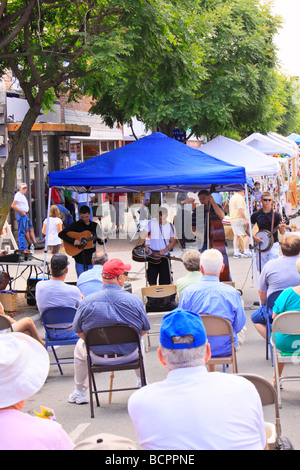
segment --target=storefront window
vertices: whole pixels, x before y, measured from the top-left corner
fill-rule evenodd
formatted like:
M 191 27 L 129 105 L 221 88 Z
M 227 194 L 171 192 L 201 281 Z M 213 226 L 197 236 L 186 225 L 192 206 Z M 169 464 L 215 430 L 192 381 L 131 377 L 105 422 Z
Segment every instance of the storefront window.
M 86 160 L 87 160 L 96 156 L 99 155 L 100 151 L 99 150 L 99 141 L 83 141 L 83 159 Z

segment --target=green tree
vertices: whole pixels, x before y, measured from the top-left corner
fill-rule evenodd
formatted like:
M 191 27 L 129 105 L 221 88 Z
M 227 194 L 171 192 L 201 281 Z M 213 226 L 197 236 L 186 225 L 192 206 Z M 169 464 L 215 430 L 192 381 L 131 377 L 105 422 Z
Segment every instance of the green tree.
M 130 122 L 131 116 L 135 115 L 151 129 L 157 128 L 169 136 L 175 127 L 190 129 L 197 135 L 208 134 L 241 135 L 249 133 L 254 129 L 262 131 L 269 130 L 278 123 L 278 117 L 283 111 L 276 93 L 278 83 L 275 71 L 276 65 L 276 51 L 273 39 L 280 24 L 279 18 L 272 16 L 269 4 L 263 5 L 257 0 L 204 0 L 193 3 L 189 8 L 189 15 L 184 16 L 180 8 L 178 13 L 183 19 L 184 28 L 173 33 L 176 39 L 169 49 L 153 57 L 153 51 L 145 50 L 142 37 L 135 53 L 129 58 L 126 69 L 110 78 L 100 88 L 91 80 L 85 81 L 85 85 L 96 101 L 90 110 L 95 113 L 103 115 L 106 123 L 110 125 L 117 122 Z
M 28 139 L 32 126 L 42 110 L 50 109 L 55 97 L 67 93 L 70 99 L 76 99 L 82 92 L 79 81 L 82 77 L 95 76 L 99 85 L 115 72 L 122 69 L 124 63 L 134 50 L 134 44 L 144 32 L 148 30 L 148 35 L 157 34 L 157 40 L 163 43 L 166 36 L 170 42 L 173 38 L 168 29 L 168 21 L 172 21 L 172 4 L 161 0 L 3 0 L 0 9 L 0 70 L 1 76 L 7 70 L 11 70 L 19 83 L 29 104 L 29 108 L 21 125 L 10 141 L 10 151 L 3 169 L 4 174 L 3 183 L 0 193 L 0 231 L 3 225 L 13 199 L 15 184 L 17 162 Z

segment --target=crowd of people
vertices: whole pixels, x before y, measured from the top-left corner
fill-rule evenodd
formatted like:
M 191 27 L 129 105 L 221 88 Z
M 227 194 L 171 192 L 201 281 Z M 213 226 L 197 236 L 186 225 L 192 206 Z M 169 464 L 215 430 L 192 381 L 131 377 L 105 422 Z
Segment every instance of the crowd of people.
M 160 328 L 158 362 L 169 370 L 165 380 L 143 386 L 137 369 L 137 389 L 128 399 L 128 413 L 135 430 L 139 446 L 146 450 L 195 450 L 199 449 L 262 450 L 268 448 L 261 400 L 255 387 L 246 379 L 234 374 L 217 372 L 215 366 L 208 363 L 210 358 L 231 355 L 231 343 L 228 337 L 207 336 L 200 314 L 223 317 L 232 325 L 235 349 L 242 346 L 245 337 L 246 316 L 241 295 L 230 282 L 225 283 L 220 280 L 225 267 L 224 256 L 220 250 L 209 246 L 209 232 L 206 227 L 210 216 L 216 216 L 222 221 L 225 215 L 224 209 L 208 191 L 201 191 L 198 196 L 204 208 L 205 236 L 200 250 L 192 249 L 185 250 L 182 261 L 187 273 L 176 281 L 178 305 L 163 316 Z M 88 403 L 88 373 L 85 334 L 92 328 L 127 324 L 137 330 L 143 350 L 143 337 L 151 328 L 143 302 L 137 295 L 124 290 L 125 279 L 132 267 L 120 259 L 109 256 L 103 248 L 103 240 L 97 235 L 97 223 L 93 221 L 91 208 L 84 202 L 79 208 L 79 219 L 64 228 L 55 208 L 55 204 L 51 206 L 48 234 L 52 257 L 50 262 L 51 278 L 36 284 L 36 305 L 41 316 L 48 307 L 70 306 L 76 309 L 74 321 L 60 329 L 50 324 L 50 334 L 55 338 L 77 338 L 74 348 L 74 389 L 66 399 L 70 403 L 81 405 Z M 43 341 L 30 317 L 19 321 L 11 321 L 13 333 L 0 334 L 0 449 L 75 449 L 74 445 L 60 425 L 50 420 L 40 420 L 21 412 L 25 401 L 43 387 L 49 371 L 49 358 Z M 287 310 L 300 310 L 300 237 L 291 233 L 286 234 L 281 215 L 272 208 L 272 196 L 268 191 L 255 196 L 256 209 L 248 221 L 244 192 L 238 191 L 230 200 L 231 225 L 234 236 L 234 258 L 252 257 L 251 228 L 272 232 L 274 237 L 271 248 L 263 253 L 256 249 L 259 278 L 258 292 L 260 305 L 250 318 L 260 335 L 265 338 L 267 315 L 272 323 L 274 317 Z M 145 253 L 159 253 L 160 263 L 148 262 L 147 279 L 150 285 L 167 285 L 173 283 L 170 253 L 176 245 L 176 229 L 168 220 L 168 211 L 160 206 L 156 217 L 146 222 L 140 234 L 140 244 L 145 246 Z M 91 355 L 95 364 L 115 365 L 134 361 L 137 357 L 137 348 L 131 344 L 92 347 Z M 18 212 L 19 235 L 21 242 L 30 228 L 27 208 L 18 205 L 22 199 L 19 195 L 12 207 Z M 70 285 L 66 280 L 69 272 L 70 256 L 74 259 L 77 276 L 77 285 Z M 282 350 L 288 353 L 293 351 L 294 338 L 280 338 Z M 271 311 L 267 311 L 266 302 L 269 295 L 276 291 L 282 291 Z M 194 201 L 185 194 L 180 200 L 180 205 L 190 204 L 189 211 L 195 210 Z M 87 229 L 93 238 L 90 248 L 80 236 Z M 61 252 L 62 241 L 74 249 L 70 255 Z M 260 237 L 254 235 L 253 240 L 259 248 Z M 25 195 L 27 187 L 21 185 L 19 193 Z M 122 219 L 118 216 L 118 227 L 122 226 Z M 241 238 L 245 249 L 239 250 Z M 0 314 L 5 314 L 1 304 Z M 43 231 L 47 229 L 45 220 Z

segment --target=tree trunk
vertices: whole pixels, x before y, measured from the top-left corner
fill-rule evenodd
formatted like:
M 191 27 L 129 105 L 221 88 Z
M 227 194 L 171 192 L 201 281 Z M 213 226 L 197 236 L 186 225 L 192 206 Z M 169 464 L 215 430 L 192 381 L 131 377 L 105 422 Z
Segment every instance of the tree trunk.
M 23 149 L 29 138 L 32 127 L 40 113 L 41 107 L 40 101 L 36 100 L 34 106 L 29 108 L 20 127 L 19 128 L 10 139 L 10 150 L 6 161 L 4 167 L 1 172 L 1 182 L 2 180 L 2 171 L 4 172 L 4 178 L 2 190 L 0 193 L 0 234 L 14 198 L 16 179 L 16 172 L 18 160 L 23 153 Z

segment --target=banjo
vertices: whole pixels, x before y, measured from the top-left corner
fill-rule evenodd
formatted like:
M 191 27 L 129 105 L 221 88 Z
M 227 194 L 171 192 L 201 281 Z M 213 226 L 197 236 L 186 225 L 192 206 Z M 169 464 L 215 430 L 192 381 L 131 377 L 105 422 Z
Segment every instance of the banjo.
M 261 238 L 261 242 L 260 240 L 255 246 L 259 246 L 259 250 L 262 252 L 266 252 L 267 251 L 273 246 L 274 242 L 273 234 L 278 230 L 278 225 L 274 230 L 270 231 L 266 230 L 262 230 L 256 233 L 255 236 Z

